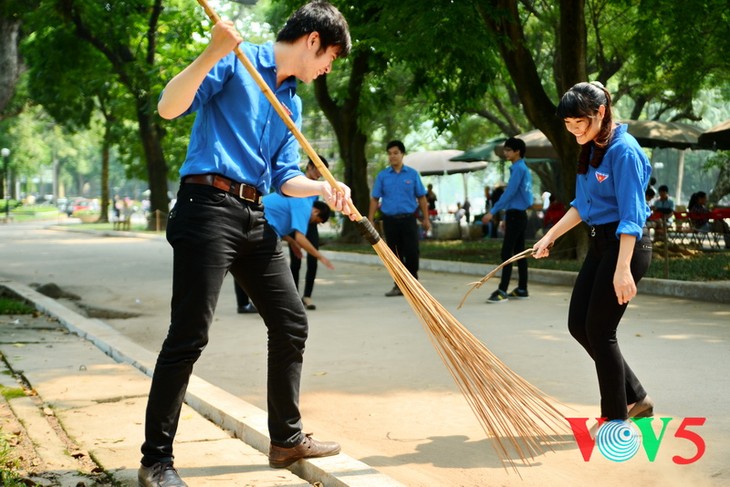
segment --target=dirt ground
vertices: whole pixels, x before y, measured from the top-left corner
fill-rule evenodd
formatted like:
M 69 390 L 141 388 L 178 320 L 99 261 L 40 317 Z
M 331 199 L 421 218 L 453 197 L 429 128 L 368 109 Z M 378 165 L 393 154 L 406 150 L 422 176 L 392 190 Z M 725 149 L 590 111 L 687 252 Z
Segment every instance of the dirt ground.
M 54 487 L 104 487 L 113 485 L 106 474 L 93 460 L 66 432 L 51 408 L 47 407 L 31 388 L 24 383 L 22 375 L 10 369 L 0 353 L 0 370 L 3 374 L 4 384 L 16 382 L 18 387 L 0 386 L 5 390 L 12 389 L 13 394 L 9 394 L 10 399 L 6 399 L 5 394 L 0 394 L 0 434 L 7 447 L 5 463 L 1 466 L 7 474 L 12 473 L 19 485 Z M 70 472 L 66 469 L 57 469 L 52 458 L 44 459 L 37 450 L 36 445 L 48 438 L 35 438 L 31 437 L 24 423 L 29 419 L 19 417 L 13 405 L 20 405 L 20 401 L 33 407 L 37 410 L 36 424 L 41 423 L 40 429 L 46 434 L 54 437 L 54 442 L 62 446 L 69 460 L 77 466 L 77 472 Z M 48 317 L 24 315 L 22 320 L 37 322 L 48 327 L 49 321 Z M 11 316 L 0 315 L 0 321 L 15 319 Z M 54 326 L 61 328 L 56 322 L 49 322 Z M 25 393 L 21 397 L 19 393 L 21 389 Z

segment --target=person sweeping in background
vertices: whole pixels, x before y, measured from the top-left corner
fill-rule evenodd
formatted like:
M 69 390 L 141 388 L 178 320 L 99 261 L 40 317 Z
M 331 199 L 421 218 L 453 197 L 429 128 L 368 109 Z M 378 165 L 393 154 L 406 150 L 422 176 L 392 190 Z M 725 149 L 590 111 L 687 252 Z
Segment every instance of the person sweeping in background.
M 321 201 L 313 201 L 308 198 L 291 198 L 282 196 L 277 193 L 272 193 L 263 197 L 264 210 L 267 221 L 281 239 L 286 241 L 293 256 L 291 258 L 301 262 L 303 250 L 316 261 L 320 261 L 328 268 L 333 270 L 334 266 L 325 256 L 320 253 L 314 244 L 304 234 L 309 226 L 325 223 L 329 219 L 331 212 L 329 206 Z M 239 313 L 256 313 L 257 309 L 242 286 L 236 280 L 234 282 L 237 304 Z
M 302 295 L 302 300 L 307 310 L 313 310 L 317 308 L 312 299 L 315 281 L 317 273 L 319 259 L 312 252 L 307 252 L 306 259 L 306 267 L 304 287 Z M 290 246 L 290 266 L 295 284 L 299 289 L 299 279 L 303 258 L 302 253 L 294 246 Z M 327 219 L 321 222 L 310 222 L 305 233 L 306 239 L 318 252 L 320 244 L 319 232 L 318 228 L 320 223 L 324 223 Z M 319 180 L 322 176 L 313 161 L 309 159 L 306 167 L 304 173 L 307 178 L 314 180 Z M 320 159 L 326 168 L 329 168 L 328 160 L 319 154 Z
M 614 124 L 611 111 L 611 96 L 599 82 L 577 84 L 564 94 L 557 108 L 557 115 L 564 120 L 566 128 L 582 147 L 578 164 L 575 197 L 566 213 L 533 247 L 535 258 L 546 258 L 555 240 L 583 221 L 589 226 L 590 238 L 589 250 L 575 283 L 569 306 L 568 324 L 570 333 L 585 349 L 594 361 L 599 384 L 601 416 L 608 420 L 624 420 L 631 417 L 653 416 L 653 403 L 621 353 L 617 340 L 617 328 L 628 304 L 637 294 L 636 285 L 648 269 L 651 259 L 652 246 L 645 223 L 650 211 L 644 196 L 652 167 L 636 140 L 627 131 L 627 125 Z

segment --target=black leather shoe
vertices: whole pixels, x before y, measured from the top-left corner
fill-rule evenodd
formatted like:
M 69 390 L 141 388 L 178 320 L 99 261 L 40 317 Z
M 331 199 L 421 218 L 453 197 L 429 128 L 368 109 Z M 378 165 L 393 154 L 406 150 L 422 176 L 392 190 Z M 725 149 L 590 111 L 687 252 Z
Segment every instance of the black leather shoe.
M 284 448 L 271 444 L 269 454 L 269 465 L 273 468 L 283 468 L 288 466 L 303 458 L 310 458 L 330 456 L 340 453 L 340 445 L 335 442 L 321 442 L 311 438 L 311 434 L 306 434 L 302 443 L 295 447 L 289 448 Z
M 391 290 L 385 293 L 386 297 L 403 296 L 403 292 L 397 287 L 399 286 L 394 286 Z
M 140 466 L 138 473 L 138 483 L 139 487 L 188 487 L 186 483 L 182 480 L 174 467 L 172 462 L 157 462 L 150 467 Z
M 240 314 L 256 313 L 258 312 L 256 308 L 253 304 L 254 303 L 248 303 L 247 305 L 243 306 L 237 308 L 237 312 Z

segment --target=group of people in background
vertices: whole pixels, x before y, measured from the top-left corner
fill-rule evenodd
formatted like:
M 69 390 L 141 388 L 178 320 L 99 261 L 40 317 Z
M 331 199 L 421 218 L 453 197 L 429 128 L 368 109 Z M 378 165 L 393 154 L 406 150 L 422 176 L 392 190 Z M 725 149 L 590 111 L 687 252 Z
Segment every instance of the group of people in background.
M 707 194 L 702 190 L 691 195 L 687 208 L 690 218 L 695 229 L 700 232 L 711 232 L 722 233 L 726 248 L 730 250 L 730 228 L 724 219 L 714 218 L 710 218 L 710 211 L 707 205 Z
M 675 222 L 675 213 L 678 209 L 674 201 L 669 195 L 669 189 L 667 185 L 661 185 L 657 188 L 658 196 L 653 187 L 654 177 L 645 191 L 645 198 L 653 213 L 650 217 L 650 224 L 655 233 L 654 237 L 655 241 L 663 241 L 666 237 L 668 231 Z M 730 228 L 723 218 L 711 218 L 711 212 L 707 205 L 707 192 L 699 191 L 692 194 L 686 207 L 687 216 L 694 231 L 702 233 L 716 232 L 723 235 L 726 248 L 730 248 Z

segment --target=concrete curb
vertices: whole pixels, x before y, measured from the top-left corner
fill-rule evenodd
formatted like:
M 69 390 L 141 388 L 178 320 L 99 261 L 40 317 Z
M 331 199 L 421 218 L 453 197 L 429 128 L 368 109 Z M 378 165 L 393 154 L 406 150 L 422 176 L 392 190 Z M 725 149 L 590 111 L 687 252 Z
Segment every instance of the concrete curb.
M 102 321 L 82 316 L 27 286 L 13 281 L 1 281 L 0 286 L 33 304 L 40 311 L 56 319 L 71 332 L 90 342 L 117 362 L 131 365 L 146 375 L 151 376 L 157 356 L 136 344 Z M 268 454 L 269 442 L 266 412 L 192 374 L 185 399 L 189 406 L 204 417 L 262 453 Z M 403 485 L 369 466 L 341 452 L 338 456 L 316 459 L 305 459 L 291 466 L 290 471 L 310 483 L 319 482 L 328 487 L 399 487 Z
M 645 278 L 640 281 L 638 287 L 640 293 L 662 296 L 675 297 L 711 302 L 730 302 L 730 281 L 696 282 L 672 280 L 668 279 Z M 492 265 L 425 259 L 420 259 L 420 270 L 460 274 L 482 277 L 496 267 Z M 547 284 L 573 286 L 577 275 L 575 272 L 538 269 L 529 269 L 529 281 Z M 321 252 L 330 260 L 370 265 L 382 265 L 380 258 L 375 255 L 322 250 Z

